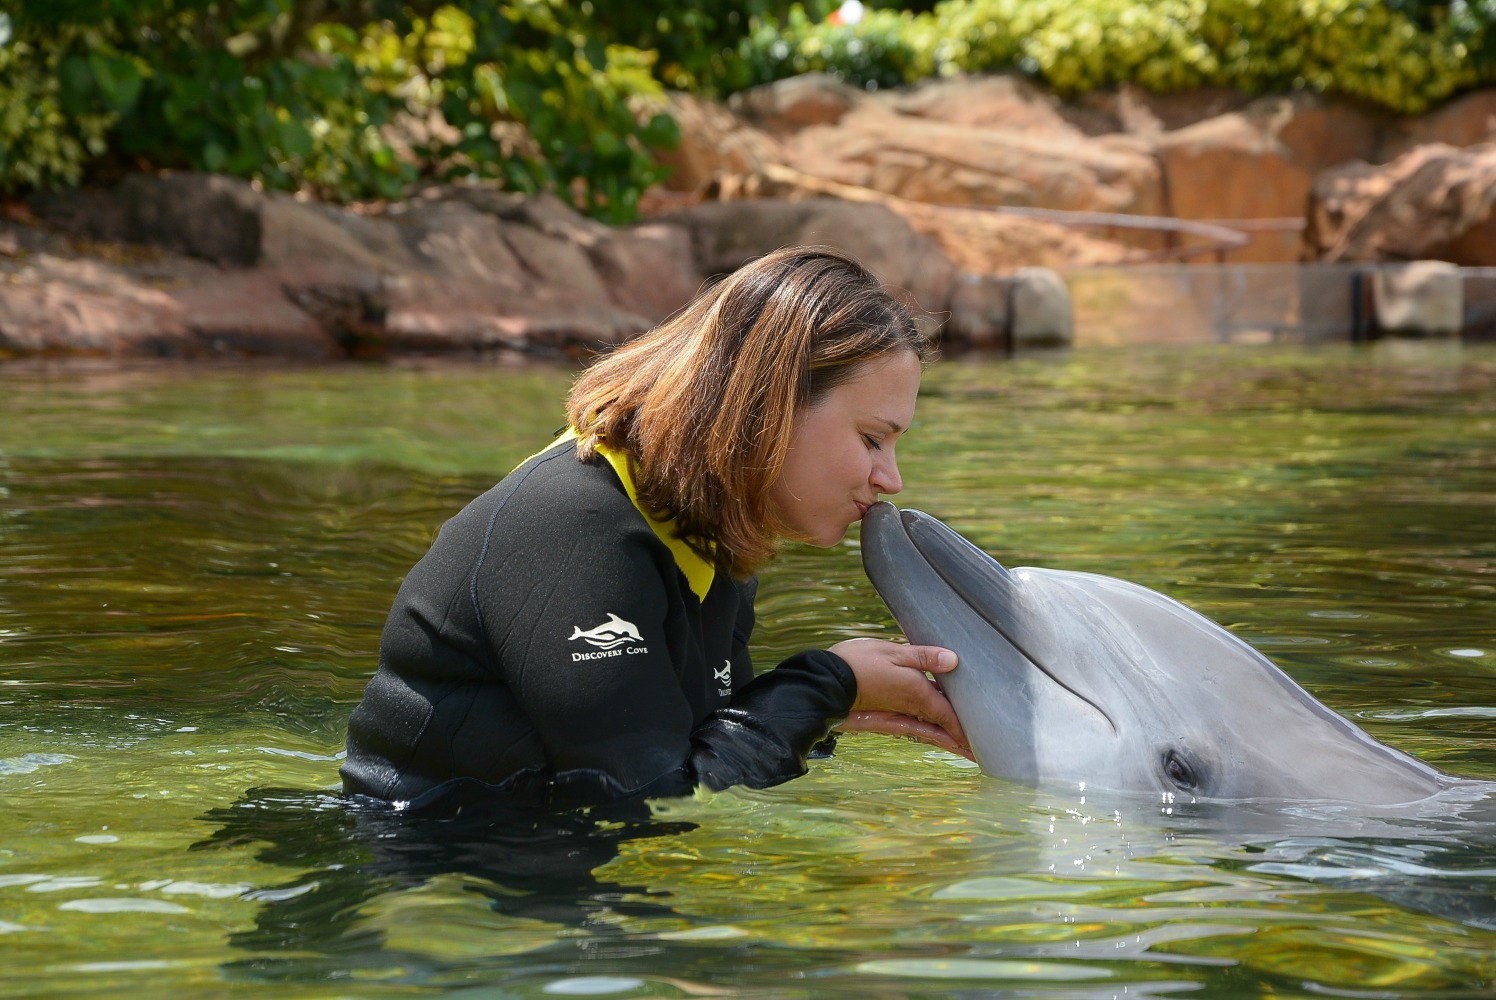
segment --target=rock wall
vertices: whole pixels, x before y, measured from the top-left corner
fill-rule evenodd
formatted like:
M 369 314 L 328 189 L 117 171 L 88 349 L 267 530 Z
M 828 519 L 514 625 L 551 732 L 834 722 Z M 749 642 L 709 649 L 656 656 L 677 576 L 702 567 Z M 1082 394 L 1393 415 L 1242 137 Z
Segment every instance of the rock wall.
M 827 243 L 856 254 L 937 330 L 934 315 L 946 311 L 958 270 L 936 245 L 885 206 L 826 198 L 704 203 L 629 227 L 613 228 L 585 219 L 552 197 L 523 197 L 484 187 L 437 187 L 408 202 L 373 208 L 335 207 L 262 191 L 222 175 L 134 175 L 110 192 L 75 192 L 35 199 L 31 217 L 0 224 L 0 355 L 89 353 L 115 356 L 257 354 L 325 357 L 511 349 L 534 354 L 577 357 L 645 331 L 681 307 L 709 280 L 781 245 Z
M 951 257 L 966 264 L 993 257 L 982 245 L 1005 207 L 1211 221 L 1239 232 L 1238 245 L 1211 256 L 1233 262 L 1283 262 L 1321 258 L 1322 244 L 1302 238 L 1320 197 L 1317 186 L 1323 176 L 1344 170 L 1378 170 L 1435 144 L 1461 149 L 1496 140 L 1496 91 L 1471 92 L 1420 118 L 1403 118 L 1313 94 L 1253 98 L 1221 89 L 1157 96 L 1129 86 L 1069 104 L 1013 75 L 961 77 L 891 92 L 863 93 L 824 76 L 808 75 L 747 92 L 707 114 L 692 97 L 673 97 L 673 111 L 693 123 L 680 150 L 666 161 L 676 169 L 668 184 L 680 191 L 716 198 L 723 191 L 762 189 L 764 172 L 785 167 L 811 179 L 871 190 L 895 198 L 912 225 L 935 236 Z M 1035 263 L 1112 263 L 1176 257 L 1178 249 L 1201 244 L 1198 236 L 1165 237 L 1156 226 L 1113 220 L 1008 217 L 1003 238 L 1024 245 L 1028 260 L 997 257 L 997 271 Z M 1459 210 L 1463 230 L 1441 244 L 1446 260 L 1469 264 L 1496 254 L 1491 237 L 1479 228 L 1490 218 Z M 1424 210 L 1450 214 L 1444 204 L 1424 202 Z M 1068 226 L 1068 241 L 1057 234 L 1061 220 Z
M 643 332 L 683 305 L 705 282 L 770 249 L 793 243 L 836 244 L 862 259 L 951 346 L 993 346 L 1068 337 L 1062 286 L 1029 269 L 1107 266 L 1186 258 L 1240 262 L 1443 260 L 1468 265 L 1496 266 L 1496 90 L 1468 94 L 1419 119 L 1402 119 L 1313 95 L 1253 98 L 1224 90 L 1158 97 L 1129 87 L 1068 104 L 1013 75 L 965 77 L 872 94 L 811 74 L 738 95 L 725 107 L 671 97 L 686 138 L 666 160 L 674 172 L 641 224 L 614 229 L 581 217 L 552 197 L 526 198 L 482 186 L 437 186 L 403 203 L 343 208 L 265 192 L 231 178 L 201 175 L 130 176 L 111 191 L 74 191 L 10 204 L 0 222 L 0 354 L 372 356 L 393 352 L 516 351 L 574 358 Z

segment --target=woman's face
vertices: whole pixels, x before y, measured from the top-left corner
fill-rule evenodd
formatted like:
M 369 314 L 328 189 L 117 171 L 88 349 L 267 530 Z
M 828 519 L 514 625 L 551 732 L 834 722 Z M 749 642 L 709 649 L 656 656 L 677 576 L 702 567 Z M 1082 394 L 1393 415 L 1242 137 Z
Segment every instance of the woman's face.
M 818 404 L 802 408 L 796 415 L 791 445 L 781 475 L 770 490 L 770 502 L 794 538 L 824 547 L 834 545 L 882 494 L 896 494 L 903 488 L 895 458 L 895 444 L 912 423 L 921 372 L 920 362 L 912 351 L 901 351 L 864 363 L 854 379 L 830 391 Z

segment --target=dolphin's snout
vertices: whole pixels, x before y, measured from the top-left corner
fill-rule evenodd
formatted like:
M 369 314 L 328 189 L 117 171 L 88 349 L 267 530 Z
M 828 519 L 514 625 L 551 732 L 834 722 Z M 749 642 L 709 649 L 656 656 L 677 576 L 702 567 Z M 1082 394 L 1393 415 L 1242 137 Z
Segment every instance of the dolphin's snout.
M 886 500 L 880 500 L 869 506 L 862 519 L 863 530 L 885 530 L 893 524 L 901 513 L 895 505 Z
M 1005 616 L 993 613 L 993 607 L 1007 602 L 994 600 L 995 595 L 1019 587 L 1018 581 L 1003 564 L 934 517 L 914 508 L 901 509 L 886 500 L 871 505 L 863 519 L 864 563 L 871 579 L 888 602 L 893 586 L 909 590 L 915 578 L 925 579 L 921 586 L 926 588 L 935 577 L 994 625 Z M 891 603 L 897 616 L 900 609 Z
M 997 583 L 1007 586 L 1016 585 L 1008 569 L 992 556 L 931 515 L 913 508 L 899 511 L 903 529 L 922 556 L 933 566 L 961 593 L 970 601 L 973 592 Z

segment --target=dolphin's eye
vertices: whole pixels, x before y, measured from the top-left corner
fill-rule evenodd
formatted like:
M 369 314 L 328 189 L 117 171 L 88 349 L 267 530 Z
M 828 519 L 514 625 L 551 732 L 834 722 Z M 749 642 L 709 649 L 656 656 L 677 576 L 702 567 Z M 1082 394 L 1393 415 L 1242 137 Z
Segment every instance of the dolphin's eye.
M 1164 773 L 1175 786 L 1184 791 L 1193 791 L 1197 786 L 1198 782 L 1193 769 L 1189 764 L 1177 751 L 1170 749 L 1165 753 L 1163 763 Z

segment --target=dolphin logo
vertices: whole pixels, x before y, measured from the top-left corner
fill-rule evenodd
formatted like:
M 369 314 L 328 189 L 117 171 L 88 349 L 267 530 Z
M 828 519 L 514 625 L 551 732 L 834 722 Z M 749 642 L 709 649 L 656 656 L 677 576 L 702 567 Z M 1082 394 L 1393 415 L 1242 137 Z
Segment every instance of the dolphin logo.
M 642 637 L 636 625 L 620 618 L 615 614 L 609 612 L 607 621 L 591 629 L 584 630 L 576 626 L 568 641 L 582 640 L 595 647 L 603 649 L 612 649 L 630 642 L 642 643 Z

